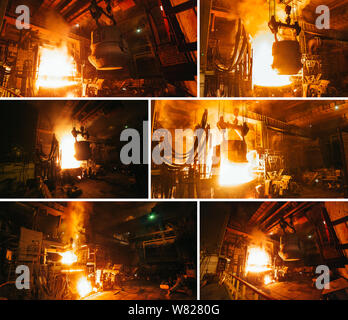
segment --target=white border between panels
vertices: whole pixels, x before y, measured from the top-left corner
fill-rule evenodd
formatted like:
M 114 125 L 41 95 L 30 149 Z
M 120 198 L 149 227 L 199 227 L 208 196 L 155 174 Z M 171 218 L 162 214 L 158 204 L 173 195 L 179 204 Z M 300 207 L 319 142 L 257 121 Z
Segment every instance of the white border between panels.
M 281 198 L 261 199 L 233 198 L 220 198 L 216 199 L 212 198 L 169 198 L 164 199 L 160 198 L 94 198 L 0 198 L 0 203 L 3 202 L 348 202 L 348 198 Z
M 147 140 L 148 160 L 147 158 L 148 170 L 148 199 L 151 199 L 151 162 L 151 145 L 152 139 L 151 135 L 152 129 L 151 108 L 152 100 L 150 99 L 148 99 L 148 126 L 147 130 L 148 134 Z
M 200 59 L 201 55 L 200 44 L 200 6 L 200 1 L 198 0 L 197 3 L 197 77 L 196 75 L 197 83 L 197 97 L 199 100 L 200 96 Z
M 197 247 L 196 245 L 197 251 L 197 265 L 196 270 L 197 274 L 196 275 L 197 287 L 197 291 L 196 300 L 200 300 L 200 229 L 201 231 L 200 224 L 200 202 L 199 200 L 196 202 L 197 206 L 197 213 L 196 217 L 197 231 L 196 230 L 197 236 Z

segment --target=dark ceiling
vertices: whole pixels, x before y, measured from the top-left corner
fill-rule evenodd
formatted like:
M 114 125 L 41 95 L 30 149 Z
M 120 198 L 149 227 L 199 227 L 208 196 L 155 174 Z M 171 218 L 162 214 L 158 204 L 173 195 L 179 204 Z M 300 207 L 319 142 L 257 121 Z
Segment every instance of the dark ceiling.
M 90 14 L 89 8 L 92 2 L 91 0 L 12 0 L 8 2 L 6 17 L 8 24 L 6 28 L 6 37 L 15 41 L 18 37 L 15 26 L 15 19 L 18 15 L 16 11 L 17 6 L 22 5 L 28 6 L 30 10 L 30 23 L 34 26 L 33 30 L 39 30 L 44 31 L 43 29 L 49 30 L 56 34 L 58 31 L 60 35 L 66 36 L 70 33 L 70 36 L 74 34 L 81 37 L 80 39 L 90 39 L 91 31 L 97 28 L 97 24 Z M 136 1 L 130 0 L 111 0 L 112 15 L 117 19 L 122 19 L 125 11 L 131 8 L 135 8 Z M 103 15 L 98 20 L 103 25 L 108 25 L 112 21 Z M 106 5 L 105 0 L 96 0 L 96 3 L 105 11 Z
M 302 219 L 302 215 L 315 206 L 320 205 L 322 203 L 314 202 L 275 202 L 235 202 L 231 203 L 225 202 L 212 202 L 204 203 L 201 209 L 202 233 L 206 235 L 204 237 L 209 238 L 209 235 L 214 227 L 215 221 L 218 221 L 220 230 L 223 226 L 223 218 L 226 214 L 229 215 L 229 221 L 227 226 L 236 230 L 252 234 L 255 230 L 259 230 L 270 236 L 282 234 L 282 230 L 279 223 L 281 218 L 287 219 L 292 216 L 296 216 L 295 226 L 299 226 L 303 227 L 306 221 Z M 212 239 L 217 236 L 215 235 L 211 234 Z
M 89 220 L 93 233 L 102 234 L 105 236 L 111 236 L 115 233 L 123 233 L 128 232 L 139 233 L 144 233 L 148 226 L 147 224 L 149 221 L 145 216 L 152 212 L 157 216 L 155 220 L 149 222 L 158 224 L 165 223 L 165 221 L 173 219 L 177 221 L 182 220 L 189 215 L 196 215 L 196 203 L 192 202 L 163 202 L 159 203 L 151 202 L 99 202 L 97 203 L 91 203 L 92 207 L 90 211 Z
M 67 123 L 71 125 L 71 130 L 73 125 L 77 126 L 80 124 L 84 125 L 88 130 L 90 135 L 95 138 L 103 140 L 112 139 L 119 139 L 121 131 L 127 128 L 134 128 L 138 130 L 142 133 L 142 122 L 147 120 L 148 102 L 139 100 L 135 101 L 123 101 L 117 100 L 113 101 L 107 100 L 102 101 L 72 100 L 68 101 L 60 100 L 39 100 L 41 101 L 16 102 L 24 106 L 27 103 L 32 105 L 38 110 L 40 115 L 48 118 L 53 128 L 59 127 L 61 122 Z
M 334 130 L 338 127 L 345 128 L 348 124 L 346 115 L 348 112 L 348 101 L 338 100 L 264 100 L 254 101 L 250 100 L 246 101 L 240 100 L 237 101 L 227 100 L 220 101 L 216 100 L 206 100 L 202 101 L 156 101 L 153 105 L 157 113 L 157 120 L 162 127 L 167 128 L 174 128 L 193 129 L 201 120 L 204 110 L 208 109 L 208 123 L 214 128 L 220 116 L 224 115 L 226 120 L 232 117 L 234 109 L 238 107 L 240 116 L 246 110 L 284 122 L 288 124 L 310 130 L 314 133 L 326 132 L 328 130 Z

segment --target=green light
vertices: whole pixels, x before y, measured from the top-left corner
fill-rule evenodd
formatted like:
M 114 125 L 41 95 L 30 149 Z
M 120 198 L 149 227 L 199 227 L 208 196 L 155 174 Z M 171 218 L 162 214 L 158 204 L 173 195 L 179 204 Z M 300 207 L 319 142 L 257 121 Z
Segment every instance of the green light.
M 150 213 L 148 217 L 149 220 L 154 220 L 156 218 L 156 214 L 154 213 Z

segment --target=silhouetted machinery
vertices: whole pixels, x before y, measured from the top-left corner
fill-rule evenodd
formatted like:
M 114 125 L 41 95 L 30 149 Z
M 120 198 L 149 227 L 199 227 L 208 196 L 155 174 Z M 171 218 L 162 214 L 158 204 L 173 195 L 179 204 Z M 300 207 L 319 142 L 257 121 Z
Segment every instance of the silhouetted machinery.
M 89 61 L 97 70 L 106 71 L 118 70 L 120 74 L 123 74 L 123 77 L 129 77 L 129 68 L 130 58 L 127 44 L 118 27 L 112 13 L 112 9 L 109 1 L 105 11 L 99 6 L 96 1 L 93 1 L 89 9 L 91 14 L 97 25 L 97 28 L 91 34 L 91 53 L 88 58 Z M 102 25 L 98 22 L 102 15 L 110 20 L 113 25 Z
M 75 156 L 76 160 L 81 161 L 87 160 L 91 158 L 92 154 L 91 152 L 90 143 L 87 141 L 76 141 L 75 144 Z
M 75 139 L 74 149 L 75 147 L 75 156 L 76 160 L 81 161 L 86 161 L 90 159 L 91 159 L 92 155 L 91 147 L 90 146 L 90 142 L 88 141 L 89 135 L 88 131 L 82 125 L 80 129 L 81 130 L 76 130 L 75 126 L 71 132 Z M 78 135 L 79 135 L 88 140 L 84 140 L 78 141 L 77 139 Z
M 120 32 L 116 26 L 103 26 L 93 31 L 91 35 L 91 55 L 88 57 L 91 64 L 98 70 L 117 70 L 128 69 L 129 61 L 129 56 L 127 50 L 127 46 Z
M 299 238 L 297 234 L 284 234 L 280 239 L 280 249 L 278 254 L 282 259 L 284 261 L 296 261 L 300 260 L 303 256 L 303 254 L 301 248 L 301 243 Z
M 144 79 L 163 78 L 173 81 L 193 80 L 196 73 L 196 66 L 189 52 L 195 48 L 190 48 L 185 42 L 185 38 L 176 19 L 168 24 L 167 19 L 170 21 L 175 18 L 172 14 L 168 14 L 168 18 L 164 13 L 167 7 L 167 1 L 164 1 L 162 6 L 151 4 L 152 8 L 148 9 L 145 4 L 139 4 L 140 7 L 144 6 L 142 16 L 137 15 L 135 16 L 130 15 L 129 23 L 121 22 L 116 23 L 112 10 L 111 1 L 104 1 L 108 4 L 105 10 L 94 0 L 89 9 L 91 14 L 98 27 L 91 34 L 91 53 L 88 58 L 89 62 L 100 72 L 108 74 L 112 74 L 112 78 L 120 80 L 132 78 L 133 79 Z M 102 17 L 105 22 L 105 18 L 109 20 L 111 25 L 102 25 L 99 21 Z M 151 40 L 150 34 L 152 34 L 156 40 Z M 189 5 L 194 7 L 194 1 Z
M 218 129 L 221 130 L 230 129 L 234 129 L 240 139 L 228 139 L 226 147 L 229 149 L 225 150 L 223 149 L 224 153 L 229 162 L 237 162 L 239 163 L 244 162 L 248 162 L 246 157 L 247 153 L 247 145 L 245 141 L 245 136 L 249 133 L 249 128 L 245 120 L 241 126 L 238 122 L 239 109 L 235 107 L 234 114 L 235 118 L 233 123 L 229 122 L 225 122 L 224 118 L 225 117 L 221 116 L 217 125 Z
M 273 61 L 272 68 L 282 75 L 301 75 L 299 83 L 302 87 L 302 95 L 311 97 L 330 96 L 338 96 L 338 88 L 345 90 L 345 72 L 340 59 L 335 59 L 336 56 L 346 56 L 346 50 L 348 39 L 346 33 L 335 29 L 321 29 L 310 23 L 298 19 L 295 15 L 291 19 L 292 9 L 291 5 L 286 5 L 285 10 L 287 17 L 285 23 L 276 20 L 275 0 L 271 0 L 269 3 L 271 15 L 268 25 L 275 38 L 272 49 Z M 281 28 L 282 32 L 282 40 L 278 40 L 277 35 Z M 290 4 L 296 6 L 296 0 Z M 302 74 L 298 73 L 302 70 Z
M 287 13 L 286 24 L 276 20 L 275 15 L 272 16 L 269 22 L 269 27 L 275 37 L 275 41 L 273 44 L 272 51 L 273 59 L 274 57 L 272 68 L 277 70 L 279 74 L 286 75 L 292 75 L 296 74 L 301 70 L 302 66 L 301 58 L 302 56 L 299 43 L 296 38 L 300 33 L 301 29 L 297 21 L 291 24 L 291 6 L 287 5 L 285 9 L 286 15 Z M 294 31 L 295 33 L 294 39 L 278 40 L 277 35 L 280 28 L 286 28 Z
M 302 259 L 304 255 L 301 241 L 292 222 L 288 223 L 283 219 L 280 220 L 280 225 L 283 230 L 284 234 L 280 238 L 280 249 L 278 254 L 282 259 L 284 261 L 297 261 Z M 291 232 L 286 232 L 287 228 L 291 230 Z
M 36 5 L 37 1 L 23 0 L 22 4 L 28 6 L 31 14 L 30 28 L 21 30 L 16 27 L 16 4 L 11 1 L 0 1 L 0 25 L 4 22 L 0 44 L 0 96 L 77 96 L 196 96 L 197 86 L 197 0 L 188 0 L 183 3 L 169 0 L 123 0 L 49 1 L 41 6 Z M 62 62 L 67 68 L 59 68 L 56 52 Z
M 272 53 L 274 58 L 272 68 L 277 70 L 281 75 L 291 75 L 296 74 L 302 69 L 300 46 L 298 40 L 283 40 L 274 42 L 272 49 Z

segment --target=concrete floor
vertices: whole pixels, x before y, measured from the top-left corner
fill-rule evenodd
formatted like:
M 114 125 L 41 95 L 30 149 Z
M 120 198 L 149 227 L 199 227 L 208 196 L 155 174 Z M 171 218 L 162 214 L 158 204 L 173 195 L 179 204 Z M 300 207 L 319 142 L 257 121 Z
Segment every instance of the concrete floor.
M 219 285 L 218 283 L 214 282 L 208 284 L 201 288 L 200 295 L 201 300 L 228 300 L 230 299 L 227 291 L 223 285 Z
M 267 294 L 277 300 L 320 300 L 322 296 L 321 295 L 321 291 L 312 286 L 311 282 L 302 281 L 300 282 L 293 281 L 289 282 L 277 282 L 266 285 L 258 289 Z M 211 283 L 201 288 L 201 300 L 228 300 L 230 299 L 227 291 L 224 286 L 217 283 Z M 246 300 L 250 300 L 254 299 L 252 290 L 247 290 L 246 295 Z
M 276 299 L 283 300 L 320 300 L 322 291 L 317 289 L 313 286 L 311 282 L 306 282 L 302 281 L 300 282 L 293 281 L 289 282 L 277 282 L 269 284 L 263 287 L 262 291 L 268 294 Z
M 190 300 L 195 299 L 195 297 L 191 297 L 181 293 L 175 293 L 168 296 L 166 290 L 162 290 L 159 284 L 155 284 L 143 281 L 132 281 L 122 285 L 122 288 L 106 291 L 94 293 L 90 295 L 82 300 Z
M 301 195 L 298 196 L 301 198 L 344 198 L 343 192 L 338 192 L 334 190 L 325 189 L 319 188 L 321 187 L 309 186 L 303 186 L 303 191 L 302 189 Z
M 334 190 L 326 189 L 314 186 L 302 185 L 301 188 L 301 192 L 298 194 L 288 194 L 284 196 L 278 198 L 292 198 L 296 199 L 301 198 L 343 198 L 343 192 L 338 192 Z M 214 198 L 254 198 L 255 194 L 251 191 L 255 189 L 255 185 L 251 183 L 245 185 L 244 188 L 240 187 L 223 188 L 217 189 L 215 193 Z
M 226 198 L 235 199 L 233 198 L 243 199 L 241 198 L 251 199 L 257 197 L 255 189 L 258 183 L 252 182 L 237 186 L 223 187 L 217 186 L 213 189 L 210 184 L 202 182 L 199 189 L 199 195 L 196 191 L 194 195 L 199 197 L 197 198 L 213 198 L 217 199 L 221 198 L 225 199 Z M 306 198 L 344 198 L 343 192 L 339 192 L 335 190 L 326 189 L 315 186 L 301 185 L 301 192 L 297 194 L 287 194 L 284 196 L 277 198 L 289 198 L 293 199 Z M 153 198 L 160 198 L 160 194 L 155 193 Z
M 80 181 L 74 185 L 81 190 L 82 194 L 77 198 L 135 198 L 139 197 L 142 198 L 146 198 L 148 194 L 140 194 L 136 187 L 136 182 L 135 178 L 116 173 L 115 173 L 91 179 L 87 178 Z M 58 188 L 56 192 L 52 195 L 55 197 L 64 198 L 68 196 L 63 188 Z

